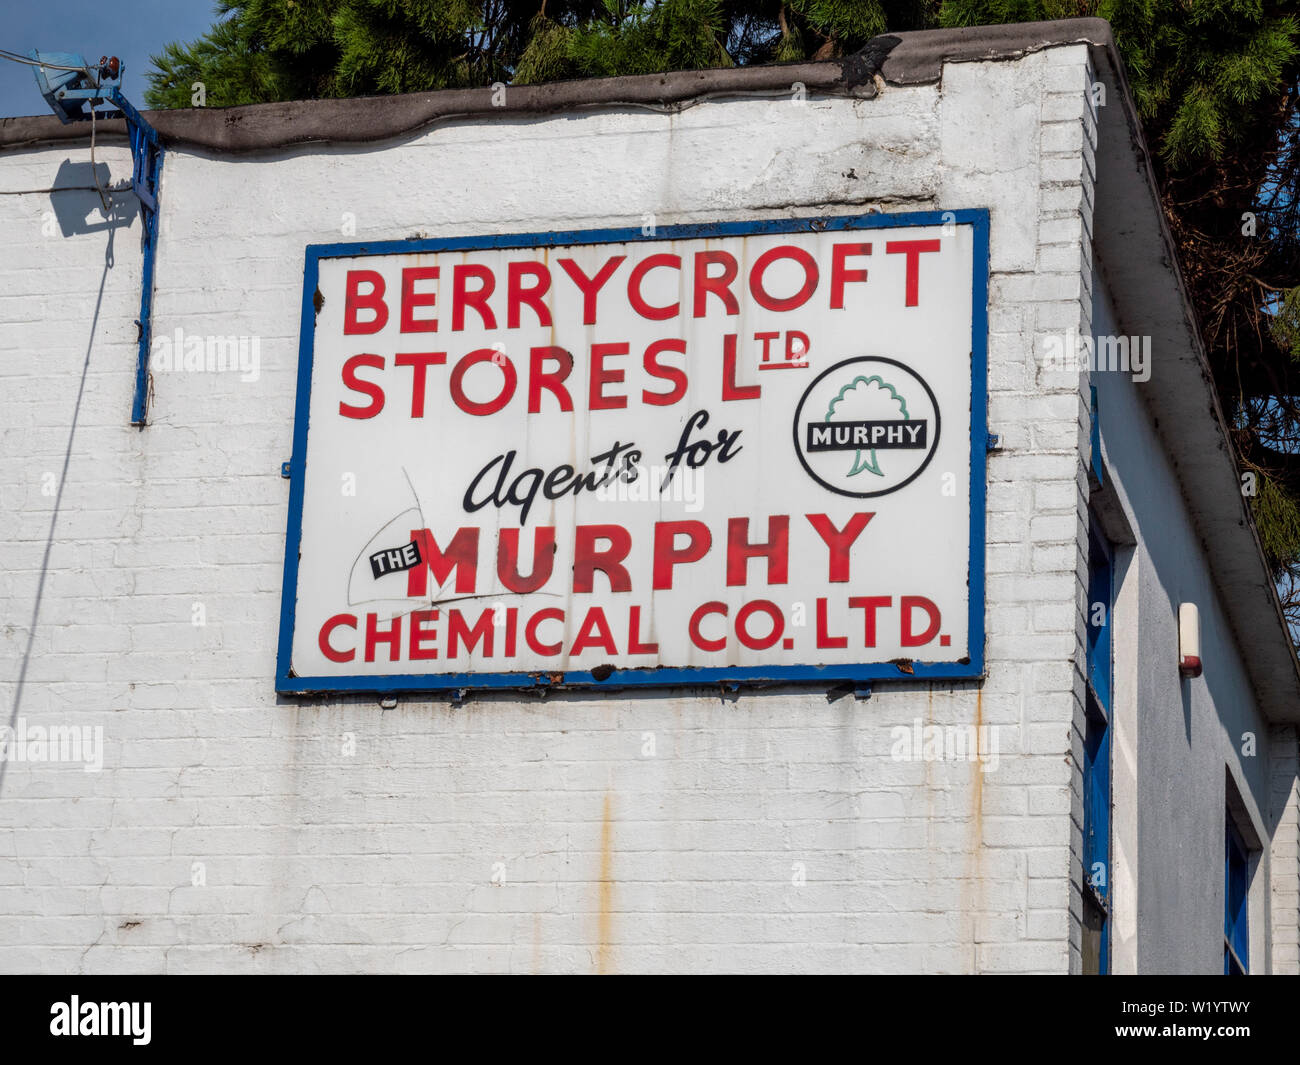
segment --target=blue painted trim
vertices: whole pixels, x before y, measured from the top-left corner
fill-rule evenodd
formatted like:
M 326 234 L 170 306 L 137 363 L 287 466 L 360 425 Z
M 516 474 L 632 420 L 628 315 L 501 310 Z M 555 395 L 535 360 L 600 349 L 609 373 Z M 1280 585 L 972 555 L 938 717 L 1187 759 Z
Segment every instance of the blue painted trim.
M 974 245 L 972 256 L 973 291 L 972 297 L 970 448 L 970 511 L 968 587 L 968 642 L 971 676 L 983 676 L 985 643 L 985 563 L 987 467 L 987 443 L 988 301 L 990 258 L 989 238 L 990 226 L 989 211 L 981 209 L 955 212 L 959 224 L 967 221 L 974 227 Z
M 1090 468 L 1099 488 L 1104 484 L 1104 467 L 1100 431 L 1100 420 L 1098 394 L 1096 386 L 1090 386 Z
M 137 368 L 131 419 L 132 425 L 143 426 L 147 423 L 148 369 L 152 335 L 152 306 L 158 233 L 158 214 L 161 178 L 165 151 L 158 133 L 126 99 L 116 87 L 104 97 L 121 110 L 127 122 L 133 161 L 133 188 L 141 203 L 141 215 L 144 228 L 141 305 L 137 323 L 139 330 Z
M 1095 891 L 1104 908 L 1098 967 L 1099 974 L 1110 974 L 1110 944 L 1114 907 L 1113 902 L 1111 741 L 1113 657 L 1112 649 L 1114 594 L 1114 562 L 1112 546 L 1095 518 L 1090 518 L 1089 534 L 1086 664 L 1089 687 L 1085 707 L 1086 713 L 1082 778 L 1084 805 L 1083 844 L 1083 870 L 1085 885 L 1089 881 L 1093 864 L 1102 863 L 1105 873 L 1104 884 L 1084 889 Z M 1094 609 L 1097 603 L 1104 605 L 1099 626 L 1093 624 Z
M 1226 830 L 1225 853 L 1225 909 L 1224 936 L 1240 963 L 1243 975 L 1250 972 L 1249 949 L 1249 849 L 1235 824 L 1231 810 L 1225 809 Z M 1225 975 L 1233 974 L 1233 966 L 1225 948 Z
M 586 671 L 565 671 L 559 683 L 567 687 L 608 689 L 726 684 L 804 683 L 818 685 L 877 680 L 934 680 L 982 678 L 984 671 L 985 547 L 989 250 L 989 212 L 985 209 L 959 210 L 662 226 L 648 236 L 639 227 L 448 238 L 311 245 L 306 247 L 289 507 L 277 659 L 276 691 L 286 693 L 362 691 L 373 692 L 543 689 L 553 685 L 554 672 L 476 673 L 297 677 L 290 674 L 301 539 L 315 319 L 314 299 L 322 259 L 367 255 L 642 242 L 772 234 L 883 229 L 952 224 L 971 226 L 974 234 L 971 352 L 968 663 L 911 662 L 911 674 L 888 662 L 865 665 L 630 669 L 617 670 L 601 682 Z
M 305 461 L 309 423 L 312 363 L 316 311 L 313 298 L 317 290 L 319 277 L 319 258 L 308 248 L 304 269 L 303 298 L 300 319 L 300 344 L 292 455 L 288 463 L 290 484 L 289 515 L 285 549 L 285 560 L 277 657 L 277 692 L 312 690 L 293 686 L 298 683 L 290 674 L 302 526 L 302 510 L 305 492 Z M 352 683 L 336 690 L 361 689 L 361 684 Z M 447 688 L 456 686 L 455 681 L 448 681 Z

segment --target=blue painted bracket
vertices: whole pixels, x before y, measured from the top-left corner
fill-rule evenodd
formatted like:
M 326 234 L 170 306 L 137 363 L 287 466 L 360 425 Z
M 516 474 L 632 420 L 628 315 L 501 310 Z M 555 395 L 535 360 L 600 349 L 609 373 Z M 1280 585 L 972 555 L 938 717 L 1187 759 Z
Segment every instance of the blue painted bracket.
M 28 55 L 39 64 L 45 62 L 53 66 L 32 66 L 38 86 L 47 103 L 64 124 L 116 117 L 113 113 L 95 111 L 97 104 L 108 103 L 119 110 L 127 125 L 133 162 L 132 187 L 141 204 L 143 259 L 143 276 L 140 314 L 136 322 L 139 331 L 137 369 L 131 423 L 140 426 L 146 425 L 149 384 L 148 366 L 151 343 L 151 322 L 155 256 L 158 236 L 158 201 L 164 150 L 159 134 L 120 92 L 120 81 L 126 67 L 114 59 L 111 64 L 97 67 L 74 53 L 44 53 L 33 51 Z
M 148 371 L 152 329 L 152 304 L 158 231 L 158 207 L 162 169 L 165 151 L 158 133 L 122 95 L 115 86 L 105 97 L 120 109 L 127 123 L 133 160 L 132 186 L 141 204 L 143 225 L 143 271 L 140 314 L 137 323 L 139 330 L 137 368 L 131 423 L 143 427 L 147 422 L 149 383 Z

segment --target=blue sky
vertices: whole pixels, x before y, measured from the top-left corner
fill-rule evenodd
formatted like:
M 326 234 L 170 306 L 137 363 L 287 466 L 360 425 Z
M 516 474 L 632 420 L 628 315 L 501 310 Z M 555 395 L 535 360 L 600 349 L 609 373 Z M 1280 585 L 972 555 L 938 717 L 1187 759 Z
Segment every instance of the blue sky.
M 150 57 L 172 41 L 190 41 L 204 34 L 215 19 L 214 0 L 11 0 L 0 0 L 0 48 L 24 54 L 34 49 L 80 53 L 90 62 L 104 55 L 116 55 L 127 64 L 123 88 L 126 98 L 143 110 L 146 72 L 151 68 Z M 31 67 L 0 60 L 0 116 L 50 114 L 37 89 Z

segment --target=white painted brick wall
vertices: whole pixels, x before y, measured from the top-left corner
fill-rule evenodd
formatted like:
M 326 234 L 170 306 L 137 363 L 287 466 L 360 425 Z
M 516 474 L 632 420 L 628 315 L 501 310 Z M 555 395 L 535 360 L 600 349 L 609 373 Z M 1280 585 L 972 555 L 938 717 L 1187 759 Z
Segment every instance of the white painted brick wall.
M 151 426 L 129 428 L 140 276 L 137 223 L 112 235 L 113 267 L 102 269 L 110 235 L 43 236 L 49 197 L 0 197 L 0 434 L 0 703 L 31 723 L 103 725 L 105 770 L 9 764 L 0 803 L 0 969 L 49 971 L 516 971 L 795 970 L 1062 972 L 1078 967 L 1077 905 L 1079 672 L 1079 380 L 1041 381 L 1032 354 L 1040 335 L 1090 321 L 1079 265 L 1087 262 L 1092 193 L 1085 122 L 1086 48 L 1042 51 L 1016 62 L 948 66 L 941 86 L 889 88 L 876 100 L 710 102 L 670 117 L 634 112 L 452 124 L 389 146 L 306 149 L 235 160 L 173 151 L 166 162 L 154 329 L 259 335 L 261 375 L 156 374 Z M 458 709 L 439 699 L 409 698 L 385 712 L 370 698 L 277 701 L 272 681 L 288 489 L 278 467 L 290 454 L 303 246 L 337 239 L 350 212 L 358 240 L 618 226 L 824 213 L 870 208 L 991 208 L 993 285 L 989 426 L 1003 441 L 988 461 L 988 681 L 977 685 L 882 683 L 867 702 L 810 692 L 474 698 Z M 917 720 L 998 726 L 999 766 L 892 761 L 890 728 Z M 81 146 L 0 152 L 0 187 L 42 187 Z M 124 148 L 103 149 L 116 181 L 130 170 Z M 44 472 L 56 474 L 60 495 L 42 494 Z M 194 603 L 206 608 L 206 627 L 190 624 Z
M 1293 725 L 1277 725 L 1270 728 L 1270 810 L 1274 832 L 1271 842 L 1271 907 L 1272 971 L 1276 974 L 1300 975 L 1300 779 L 1300 729 Z

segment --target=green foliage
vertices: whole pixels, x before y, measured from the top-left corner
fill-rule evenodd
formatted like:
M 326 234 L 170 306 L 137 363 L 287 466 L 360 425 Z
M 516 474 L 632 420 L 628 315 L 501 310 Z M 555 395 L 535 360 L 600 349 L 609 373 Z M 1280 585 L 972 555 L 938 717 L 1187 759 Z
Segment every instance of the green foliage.
M 1257 484 L 1257 492 L 1252 501 L 1252 507 L 1266 555 L 1272 559 L 1293 558 L 1300 549 L 1300 506 L 1295 498 L 1271 477 L 1261 475 Z
M 967 26 L 1097 15 L 1110 21 L 1127 68 L 1135 100 L 1148 129 L 1160 131 L 1159 147 L 1165 162 L 1174 168 L 1191 167 L 1207 159 L 1218 160 L 1237 142 L 1241 113 L 1273 97 L 1300 54 L 1300 28 L 1294 15 L 1280 13 L 1282 5 L 1253 0 L 944 0 L 939 17 L 944 26 Z
M 207 106 L 229 106 L 326 95 L 337 53 L 333 43 L 333 4 L 326 0 L 221 0 L 217 5 L 218 20 L 207 35 L 187 47 L 172 42 L 153 60 L 155 69 L 149 73 L 146 103 L 153 108 L 190 107 L 194 83 L 203 84 Z
M 725 27 L 720 0 L 660 0 L 623 4 L 608 0 L 601 15 L 566 26 L 539 16 L 533 40 L 522 56 L 513 81 L 525 83 L 563 78 L 643 74 L 702 67 L 731 66 L 731 60 L 721 42 Z
M 1300 362 L 1300 285 L 1287 290 L 1277 305 L 1270 326 L 1274 339 L 1280 348 L 1288 353 L 1294 361 Z
M 937 0 L 533 0 L 226 0 L 220 0 L 217 22 L 206 36 L 190 45 L 170 44 L 155 59 L 145 100 L 151 108 L 188 107 L 194 81 L 205 83 L 208 107 L 288 99 L 399 93 L 510 82 L 524 84 L 571 78 L 638 74 L 845 55 L 887 29 L 914 29 L 933 24 Z

